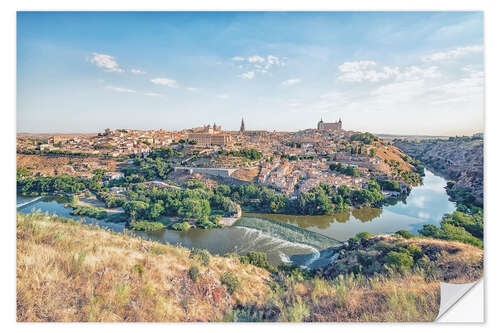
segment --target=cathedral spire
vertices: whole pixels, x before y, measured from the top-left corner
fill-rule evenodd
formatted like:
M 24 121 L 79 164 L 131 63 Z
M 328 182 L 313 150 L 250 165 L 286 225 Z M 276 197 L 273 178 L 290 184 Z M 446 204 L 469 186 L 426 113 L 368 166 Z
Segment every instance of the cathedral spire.
M 242 118 L 240 128 L 240 132 L 245 132 L 245 125 L 243 117 Z

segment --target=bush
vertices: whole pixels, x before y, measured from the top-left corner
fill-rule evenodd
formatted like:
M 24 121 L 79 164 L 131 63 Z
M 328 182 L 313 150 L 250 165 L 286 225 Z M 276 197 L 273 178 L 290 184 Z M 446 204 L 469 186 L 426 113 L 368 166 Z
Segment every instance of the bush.
M 307 305 L 302 300 L 300 296 L 297 296 L 296 299 L 290 307 L 286 308 L 285 316 L 287 321 L 294 322 L 300 322 L 309 317 L 310 313 L 310 311 Z
M 197 260 L 201 262 L 204 266 L 208 266 L 210 262 L 211 255 L 210 254 L 207 250 L 203 249 L 192 249 L 190 254 L 189 257 L 189 258 Z
M 220 228 L 223 226 L 217 222 L 212 222 L 210 218 L 203 217 L 199 222 L 198 220 L 197 225 L 199 228 L 206 229 Z
M 483 241 L 466 230 L 468 229 L 478 235 L 482 235 L 482 218 L 475 223 L 468 224 L 467 220 L 455 219 L 452 214 L 450 217 L 447 213 L 441 223 L 441 229 L 433 225 L 427 224 L 423 226 L 419 233 L 423 236 L 441 239 L 457 241 L 460 242 L 473 245 L 479 247 L 483 247 Z
M 392 251 L 391 251 L 384 257 L 384 261 L 385 261 L 387 265 L 391 266 L 403 271 L 404 270 L 409 270 L 413 265 L 414 261 L 412 256 L 411 256 L 407 253 Z
M 186 222 L 177 223 L 173 224 L 172 227 L 173 230 L 181 231 L 185 231 L 191 228 L 191 224 L 190 223 L 185 221 Z
M 225 285 L 227 290 L 229 294 L 233 294 L 240 286 L 240 282 L 238 278 L 231 272 L 226 272 L 221 276 L 220 280 L 221 284 Z
M 149 232 L 160 231 L 164 229 L 165 229 L 165 225 L 159 222 L 141 221 L 130 222 L 130 226 L 133 230 L 138 231 L 144 231 Z
M 368 239 L 372 237 L 371 233 L 369 232 L 361 232 L 356 235 L 356 238 L 361 239 Z
M 371 233 L 367 232 L 361 232 L 356 235 L 356 236 L 351 238 L 348 240 L 349 244 L 353 244 L 358 242 L 362 239 L 368 239 L 372 237 Z
M 414 235 L 409 232 L 405 230 L 400 230 L 395 233 L 395 234 L 400 236 L 406 239 L 409 239 L 414 237 Z
M 163 245 L 156 244 L 151 247 L 150 252 L 155 255 L 161 255 L 166 253 L 166 247 Z
M 423 256 L 422 248 L 419 246 L 415 244 L 410 244 L 405 248 L 400 251 L 401 252 L 405 252 L 412 256 L 412 257 L 414 260 L 415 261 L 419 259 Z
M 246 264 L 251 264 L 258 267 L 265 269 L 271 272 L 277 272 L 277 269 L 268 262 L 267 255 L 266 253 L 260 252 L 251 251 L 245 256 L 241 256 L 240 258 L 240 262 Z
M 191 266 L 188 271 L 188 274 L 191 279 L 192 280 L 196 282 L 198 278 L 200 273 L 199 270 L 198 266 L 194 266 L 196 265 L 192 266 Z
M 284 273 L 285 273 L 286 276 L 290 278 L 294 281 L 302 281 L 311 279 L 314 275 L 310 272 L 312 271 L 302 269 L 296 264 L 280 264 L 277 269 Z

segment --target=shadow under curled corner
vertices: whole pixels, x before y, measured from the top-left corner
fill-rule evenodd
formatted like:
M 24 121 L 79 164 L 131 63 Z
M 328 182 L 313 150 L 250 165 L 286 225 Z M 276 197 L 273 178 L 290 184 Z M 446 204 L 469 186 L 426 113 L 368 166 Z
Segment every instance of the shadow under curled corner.
M 476 286 L 481 288 L 482 295 L 480 302 L 484 302 L 484 291 L 483 287 L 484 279 L 479 280 L 471 283 L 461 284 L 452 284 L 441 282 L 440 285 L 440 309 L 435 321 L 438 322 L 471 322 L 466 317 L 456 320 L 457 316 L 448 316 L 448 312 L 454 309 L 458 304 L 463 302 L 466 295 Z M 469 310 L 474 312 L 473 318 L 480 318 L 473 321 L 474 322 L 484 322 L 483 303 L 479 304 L 462 304 Z

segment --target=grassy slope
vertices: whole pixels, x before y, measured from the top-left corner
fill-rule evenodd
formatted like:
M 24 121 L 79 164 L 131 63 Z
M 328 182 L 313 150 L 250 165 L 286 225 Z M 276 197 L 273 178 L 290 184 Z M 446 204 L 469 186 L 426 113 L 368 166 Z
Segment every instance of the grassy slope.
M 349 274 L 331 275 L 326 279 L 320 277 L 306 278 L 301 274 L 287 274 L 281 272 L 272 278 L 268 272 L 249 264 L 242 264 L 234 258 L 212 256 L 208 267 L 189 257 L 189 249 L 151 242 L 86 226 L 59 218 L 52 218 L 42 215 L 17 215 L 17 321 L 209 321 L 232 320 L 248 321 L 261 320 L 284 321 L 433 321 L 439 310 L 439 279 L 454 283 L 469 282 L 482 274 L 482 250 L 465 244 L 429 239 L 416 238 L 407 240 L 389 236 L 379 236 L 354 250 L 347 252 L 341 261 L 349 265 L 356 265 L 357 250 L 371 251 L 383 242 L 385 246 L 406 246 L 411 243 L 419 244 L 427 255 L 436 254 L 434 273 L 417 270 L 404 274 L 376 274 L 370 277 Z M 231 296 L 219 278 L 228 271 L 233 273 L 241 283 Z M 200 267 L 200 277 L 194 282 L 187 271 L 194 265 Z
M 237 259 L 212 257 L 208 268 L 190 257 L 188 249 L 146 241 L 141 239 L 81 225 L 74 222 L 54 223 L 42 215 L 18 215 L 17 222 L 17 321 L 200 321 L 221 320 L 227 309 L 239 303 L 258 302 L 266 301 L 269 290 L 267 283 L 269 272 L 251 265 L 243 265 Z M 235 273 L 242 285 L 231 296 L 220 282 L 220 276 L 227 271 Z M 196 283 L 189 277 L 188 270 L 193 264 L 199 267 L 200 275 Z

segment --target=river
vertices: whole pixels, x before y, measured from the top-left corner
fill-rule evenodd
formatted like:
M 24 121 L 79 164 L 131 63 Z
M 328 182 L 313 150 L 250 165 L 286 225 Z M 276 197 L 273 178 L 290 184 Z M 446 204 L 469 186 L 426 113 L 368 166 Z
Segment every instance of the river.
M 373 234 L 390 233 L 400 230 L 407 230 L 416 234 L 419 228 L 425 224 L 439 225 L 443 214 L 453 212 L 456 206 L 449 200 L 445 190 L 446 180 L 426 169 L 422 185 L 414 188 L 404 202 L 399 200 L 396 204 L 379 208 L 363 208 L 328 216 L 302 216 L 271 214 L 245 214 L 234 226 L 221 229 L 191 229 L 187 231 L 166 230 L 158 232 L 135 232 L 137 236 L 165 243 L 178 244 L 184 247 L 208 249 L 212 254 L 222 254 L 233 253 L 245 254 L 249 251 L 259 251 L 267 253 L 270 262 L 276 265 L 282 262 L 290 261 L 290 257 L 300 254 L 312 254 L 308 261 L 319 255 L 319 251 L 336 244 L 340 241 L 344 241 L 362 231 L 367 231 Z M 79 219 L 70 215 L 71 210 L 53 198 L 48 197 L 19 208 L 19 212 L 28 213 L 34 210 Z M 86 223 L 96 223 L 111 230 L 121 232 L 124 228 L 124 223 L 111 223 L 85 217 Z M 17 204 L 34 199 L 17 196 Z

